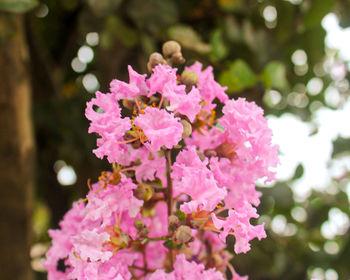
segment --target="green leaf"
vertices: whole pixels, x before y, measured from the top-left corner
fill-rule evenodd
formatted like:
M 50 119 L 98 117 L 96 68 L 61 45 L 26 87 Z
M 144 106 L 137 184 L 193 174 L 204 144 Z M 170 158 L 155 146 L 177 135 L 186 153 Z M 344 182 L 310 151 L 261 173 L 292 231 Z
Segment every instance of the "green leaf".
M 211 46 L 208 44 L 203 42 L 201 38 L 197 32 L 190 26 L 186 25 L 178 25 L 171 27 L 168 31 L 169 37 L 174 40 L 178 41 L 184 48 L 190 49 L 199 52 L 197 53 L 205 54 L 209 53 L 211 50 Z
M 280 90 L 284 89 L 288 86 L 288 82 L 286 78 L 286 69 L 284 64 L 278 61 L 271 61 L 266 65 L 264 70 L 261 75 L 261 80 L 265 85 L 268 88 L 275 88 Z
M 166 248 L 173 249 L 179 249 L 181 248 L 183 244 L 182 243 L 178 244 L 177 244 L 172 240 L 168 240 L 163 243 L 163 244 Z
M 227 56 L 228 50 L 223 38 L 222 30 L 218 29 L 216 29 L 211 35 L 211 44 L 212 48 L 211 55 L 212 60 L 218 60 L 222 59 Z
M 302 164 L 299 164 L 296 169 L 295 172 L 294 177 L 293 175 L 293 180 L 294 180 L 298 179 L 302 177 L 304 173 L 304 168 Z
M 229 91 L 235 93 L 233 92 L 238 92 L 255 85 L 257 81 L 255 73 L 251 69 L 247 63 L 242 60 L 238 59 L 230 64 L 228 70 L 222 72 L 219 77 L 219 81 L 221 85 L 227 86 Z
M 103 17 L 116 11 L 119 7 L 122 2 L 122 0 L 102 0 L 98 1 L 94 0 L 87 0 L 87 2 L 90 7 L 91 11 L 99 17 Z M 66 7 L 71 6 L 72 6 L 72 2 L 74 2 L 75 1 L 79 6 L 79 1 L 75 0 L 74 1 L 70 0 L 66 0 L 61 3 Z
M 133 20 L 137 25 L 139 30 L 146 30 L 153 34 L 159 34 L 159 32 L 163 33 L 163 30 L 165 30 L 170 26 L 174 25 L 178 20 L 178 12 L 176 2 L 171 0 L 150 0 L 146 1 L 142 0 L 131 0 L 123 2 L 127 2 L 127 12 Z
M 106 26 L 102 35 L 101 45 L 106 48 L 107 48 L 111 47 L 113 43 L 114 37 L 116 37 L 127 47 L 133 47 L 137 44 L 139 39 L 138 32 L 134 29 L 126 25 L 120 18 L 113 15 L 112 15 L 107 18 L 106 22 Z
M 225 11 L 232 12 L 241 10 L 244 6 L 244 1 L 240 0 L 219 0 L 218 3 L 220 8 Z
M 180 210 L 178 210 L 174 213 L 176 214 L 174 215 L 178 217 L 180 221 L 184 221 L 186 218 L 187 216 L 188 215 Z
M 331 11 L 333 6 L 334 6 L 335 2 L 334 0 L 315 0 L 310 2 L 311 4 L 305 16 L 305 26 L 309 28 L 315 26 L 320 25 L 323 18 L 323 17 Z
M 0 0 L 0 10 L 16 13 L 23 13 L 28 11 L 32 9 L 36 6 L 37 6 L 39 2 L 36 0 Z

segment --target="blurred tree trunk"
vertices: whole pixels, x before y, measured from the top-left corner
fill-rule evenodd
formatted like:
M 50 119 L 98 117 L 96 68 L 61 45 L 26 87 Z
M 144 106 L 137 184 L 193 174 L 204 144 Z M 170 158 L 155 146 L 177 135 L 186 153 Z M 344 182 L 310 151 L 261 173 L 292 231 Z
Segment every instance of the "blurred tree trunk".
M 33 192 L 34 141 L 32 127 L 30 83 L 28 69 L 29 59 L 23 24 L 23 17 L 19 15 L 1 14 L 1 23 L 13 27 L 13 33 L 7 38 L 0 41 L 0 159 L 0 180 L 1 184 L 0 191 L 0 267 L 1 279 L 8 279 L 25 280 L 32 279 L 29 254 L 31 234 L 31 219 Z

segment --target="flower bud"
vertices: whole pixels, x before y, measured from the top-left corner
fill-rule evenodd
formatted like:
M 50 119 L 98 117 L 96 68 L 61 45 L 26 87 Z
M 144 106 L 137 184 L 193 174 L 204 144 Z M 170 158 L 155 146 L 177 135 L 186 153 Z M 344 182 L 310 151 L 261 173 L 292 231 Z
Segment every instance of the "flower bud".
M 185 85 L 186 85 L 186 89 L 191 90 L 193 86 L 197 84 L 198 82 L 198 77 L 197 73 L 191 70 L 184 70 L 181 75 L 181 83 Z
M 151 186 L 148 186 L 150 185 L 144 183 L 140 183 L 136 189 L 134 189 L 133 193 L 135 197 L 141 200 L 143 200 L 147 201 L 152 197 L 153 193 Z
M 181 52 L 175 52 L 172 57 L 171 60 L 172 62 L 178 64 L 182 64 L 186 62 L 184 61 L 186 61 Z
M 139 231 L 143 229 L 145 226 L 144 221 L 140 219 L 136 219 L 134 222 L 134 224 L 135 228 Z
M 190 227 L 189 226 L 181 225 L 177 230 L 175 236 L 176 240 L 181 243 L 186 243 L 191 241 L 192 239 L 192 232 Z
M 180 225 L 180 221 L 177 216 L 173 215 L 171 215 L 170 217 L 169 215 L 168 222 L 168 226 L 169 224 L 168 228 L 169 234 L 173 234 Z
M 183 128 L 182 138 L 184 139 L 191 135 L 192 131 L 192 125 L 187 121 L 183 119 L 179 122 L 182 124 Z
M 157 52 L 155 52 L 150 55 L 149 60 L 147 66 L 148 71 L 151 72 L 154 67 L 159 64 L 166 64 L 166 62 L 161 54 Z
M 135 227 L 138 231 L 138 236 L 144 238 L 146 238 L 149 232 L 148 228 L 146 226 L 143 221 L 144 220 L 138 219 L 137 218 L 134 222 L 134 225 Z
M 175 53 L 180 52 L 181 54 L 181 47 L 179 43 L 171 40 L 172 41 L 168 41 L 163 44 L 162 49 L 163 54 L 167 59 L 172 57 Z
M 183 57 L 181 52 L 181 48 L 180 44 L 175 41 L 168 41 L 163 44 L 162 51 L 164 56 L 170 64 L 172 63 L 183 64 L 185 61 L 184 57 Z

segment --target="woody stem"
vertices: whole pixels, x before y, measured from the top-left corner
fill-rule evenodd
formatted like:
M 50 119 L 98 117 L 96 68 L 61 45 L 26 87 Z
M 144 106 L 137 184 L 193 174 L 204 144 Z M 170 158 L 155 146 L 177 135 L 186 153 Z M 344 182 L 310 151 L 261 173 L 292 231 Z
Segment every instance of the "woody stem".
M 168 212 L 168 217 L 172 215 L 173 203 L 173 188 L 171 176 L 171 168 L 172 164 L 171 159 L 171 150 L 167 149 L 165 152 L 166 162 L 166 167 L 167 187 L 167 191 L 166 196 L 167 200 Z M 173 261 L 174 263 L 173 255 L 173 251 L 171 248 L 169 251 L 169 257 L 170 261 L 171 269 L 173 268 Z
M 169 217 L 172 213 L 173 199 L 173 189 L 171 175 L 171 164 L 172 166 L 171 157 L 171 150 L 167 150 L 165 151 L 166 163 L 166 168 L 167 186 L 167 199 L 168 211 L 168 215 Z

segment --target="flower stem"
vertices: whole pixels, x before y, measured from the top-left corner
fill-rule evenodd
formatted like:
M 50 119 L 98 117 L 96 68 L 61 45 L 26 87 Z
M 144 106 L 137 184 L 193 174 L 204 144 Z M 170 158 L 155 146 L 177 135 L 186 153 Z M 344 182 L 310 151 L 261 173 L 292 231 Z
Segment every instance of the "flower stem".
M 141 109 L 136 96 L 135 98 L 134 96 L 134 100 L 138 109 L 139 112 L 141 112 Z
M 163 104 L 164 96 L 162 93 L 160 102 L 158 108 L 158 109 L 162 109 L 161 108 Z
M 171 176 L 171 168 L 172 164 L 171 159 L 171 150 L 167 149 L 165 152 L 166 162 L 166 167 L 167 187 L 167 196 L 166 194 L 167 199 L 168 213 L 168 217 L 172 215 L 173 203 L 173 188 Z M 170 266 L 172 270 L 173 268 L 174 258 L 172 249 L 169 249 L 169 254 Z
M 171 157 L 171 150 L 167 150 L 165 151 L 166 163 L 166 168 L 167 186 L 167 198 L 168 212 L 168 216 L 172 215 L 173 201 L 173 189 L 171 175 L 171 164 L 172 166 Z

